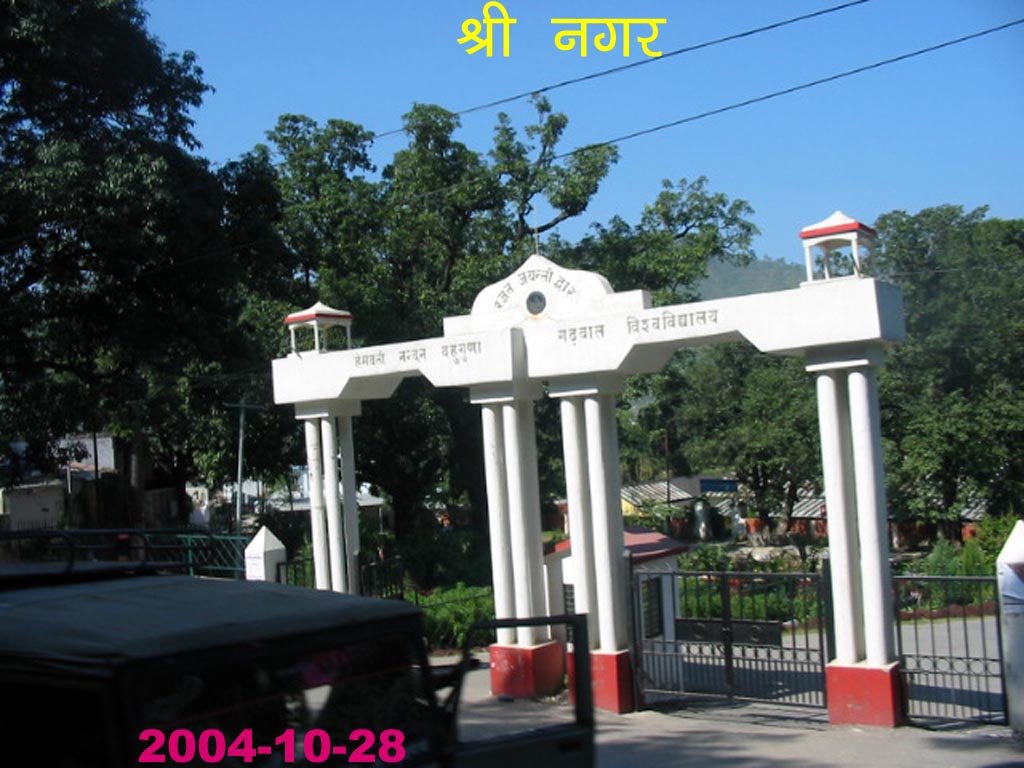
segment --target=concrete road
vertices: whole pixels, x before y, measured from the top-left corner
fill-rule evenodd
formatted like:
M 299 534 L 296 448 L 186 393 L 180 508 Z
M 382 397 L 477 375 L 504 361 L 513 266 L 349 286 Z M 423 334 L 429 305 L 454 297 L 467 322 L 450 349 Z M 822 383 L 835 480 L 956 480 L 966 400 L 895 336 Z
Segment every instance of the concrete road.
M 599 712 L 597 735 L 598 768 L 670 768 L 677 767 L 778 768 L 806 768 L 829 766 L 848 768 L 877 768 L 885 765 L 913 768 L 1024 768 L 1024 744 L 1005 727 L 979 726 L 933 731 L 916 728 L 883 729 L 829 726 L 821 710 L 776 707 L 762 704 L 735 704 L 719 701 L 665 712 L 645 711 L 619 716 Z M 550 723 L 571 720 L 573 711 L 564 698 L 545 701 L 499 701 L 489 695 L 489 671 L 485 666 L 467 676 L 459 721 L 461 738 L 468 739 L 519 732 Z

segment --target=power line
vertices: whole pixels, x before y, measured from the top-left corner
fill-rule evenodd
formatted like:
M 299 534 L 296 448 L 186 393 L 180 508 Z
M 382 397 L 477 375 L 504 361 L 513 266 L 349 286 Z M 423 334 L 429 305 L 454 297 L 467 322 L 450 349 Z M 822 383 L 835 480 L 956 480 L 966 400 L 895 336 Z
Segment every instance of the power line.
M 588 145 L 557 155 L 552 159 L 562 159 L 592 149 L 619 143 L 681 125 L 742 108 L 815 87 L 930 53 L 1007 29 L 1024 23 L 1024 17 L 1014 21 L 900 55 L 794 86 L 659 125 L 625 134 L 615 138 Z
M 645 59 L 547 85 L 453 112 L 452 115 L 461 116 L 489 109 L 537 95 L 662 61 L 682 54 L 689 53 L 763 33 L 867 3 L 872 0 L 853 0 L 838 5 L 729 35 L 666 52 L 659 57 Z M 402 127 L 375 134 L 374 138 L 380 138 L 403 133 L 406 129 Z
M 553 160 L 563 159 L 591 150 L 620 143 L 764 102 L 897 63 L 976 39 L 1023 24 L 1024 17 L 1004 24 L 842 72 L 662 124 L 628 133 L 614 138 L 582 146 L 554 156 Z M 174 270 L 212 258 L 225 256 L 232 250 L 256 244 L 277 242 L 270 238 L 261 238 L 239 245 L 227 245 L 229 251 L 218 249 L 170 264 L 155 266 L 135 273 L 136 279 Z M 398 204 L 407 205 L 483 181 L 483 178 L 457 182 L 410 196 Z M 590 78 L 659 60 L 651 59 L 586 77 Z M 819 15 L 871 0 L 857 0 L 852 2 L 816 13 Z M 0 315 L 18 310 L 10 308 L 0 309 Z M 482 105 L 456 114 L 461 114 L 487 107 Z M 747 36 L 757 31 L 752 30 L 732 37 Z M 564 84 L 544 87 L 548 91 Z M 710 41 L 700 45 L 705 47 L 717 41 Z M 794 22 L 778 22 L 774 27 Z M 585 78 L 579 78 L 575 81 L 564 81 L 567 85 Z M 685 48 L 671 54 L 684 52 Z M 522 95 L 507 99 L 521 98 Z
M 1024 18 L 1013 21 L 940 43 L 818 79 L 668 122 L 576 148 L 553 156 L 552 160 L 559 160 L 599 148 L 614 145 L 637 138 L 764 102 L 897 63 L 960 44 L 1023 24 Z M 401 202 L 405 205 L 475 183 L 477 179 L 452 184 L 412 196 Z

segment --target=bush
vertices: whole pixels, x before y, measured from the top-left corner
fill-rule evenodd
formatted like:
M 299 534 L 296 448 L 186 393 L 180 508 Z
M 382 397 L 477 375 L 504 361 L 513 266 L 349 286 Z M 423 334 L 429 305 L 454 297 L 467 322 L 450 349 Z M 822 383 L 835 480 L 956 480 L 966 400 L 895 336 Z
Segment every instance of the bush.
M 701 544 L 689 552 L 681 554 L 678 559 L 679 570 L 704 571 L 729 570 L 730 561 L 724 546 L 709 544 Z
M 663 533 L 672 534 L 669 524 L 670 520 L 677 518 L 684 520 L 684 529 L 688 531 L 692 522 L 691 517 L 692 513 L 685 508 L 660 502 L 651 504 L 645 504 L 629 514 L 625 515 L 625 525 L 630 526 L 640 526 Z
M 451 587 L 437 589 L 427 594 L 411 591 L 406 594 L 406 599 L 419 605 L 424 610 L 424 623 L 428 646 L 432 650 L 462 648 L 467 640 L 471 640 L 473 646 L 483 646 L 494 642 L 494 631 L 481 631 L 471 634 L 471 628 L 474 623 L 495 618 L 492 587 L 473 586 L 458 583 Z
M 990 567 L 990 572 L 995 574 L 995 564 L 999 554 L 1009 537 L 1019 518 L 1013 515 L 1008 514 L 999 517 L 987 516 L 978 523 L 976 541 L 983 555 L 985 564 Z

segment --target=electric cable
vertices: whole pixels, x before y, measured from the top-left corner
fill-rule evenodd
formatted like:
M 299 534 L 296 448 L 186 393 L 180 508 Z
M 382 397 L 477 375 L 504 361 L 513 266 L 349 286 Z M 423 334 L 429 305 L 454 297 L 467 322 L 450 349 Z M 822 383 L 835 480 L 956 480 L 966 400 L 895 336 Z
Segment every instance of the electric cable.
M 793 86 L 654 126 L 631 132 L 609 139 L 591 143 L 553 156 L 551 160 L 560 160 L 595 149 L 619 144 L 623 142 L 754 105 L 829 83 L 888 66 L 943 49 L 958 45 L 1023 24 L 1024 17 L 1016 20 L 983 30 L 841 72 Z M 410 196 L 398 204 L 406 205 L 466 186 L 478 181 L 474 179 L 458 182 Z
M 563 153 L 555 155 L 553 159 L 561 159 L 596 148 L 619 143 L 681 125 L 767 101 L 897 63 L 986 36 L 1024 23 L 1024 17 L 1004 24 L 903 54 L 804 83 L 687 117 L 629 133 L 607 140 L 588 145 Z
M 649 58 L 561 81 L 467 108 L 451 112 L 452 115 L 461 116 L 481 111 L 566 87 L 662 61 L 677 56 L 771 31 L 814 18 L 826 15 L 870 2 L 872 0 L 852 0 L 842 4 L 707 41 L 666 52 L 659 57 Z M 404 127 L 382 132 L 374 135 L 374 139 L 404 133 Z

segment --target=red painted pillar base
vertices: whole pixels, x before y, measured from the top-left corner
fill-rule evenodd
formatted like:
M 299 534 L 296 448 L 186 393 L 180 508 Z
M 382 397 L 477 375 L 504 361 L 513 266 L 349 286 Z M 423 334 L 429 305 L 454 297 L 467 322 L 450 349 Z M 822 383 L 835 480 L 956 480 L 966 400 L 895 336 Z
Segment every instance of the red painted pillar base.
M 826 688 L 830 723 L 834 725 L 849 724 L 891 727 L 900 725 L 906 720 L 905 696 L 897 662 L 884 666 L 869 666 L 865 664 L 843 665 L 834 662 L 826 665 Z
M 616 652 L 591 651 L 592 683 L 594 705 L 598 708 L 620 714 L 633 711 L 635 707 L 634 694 L 634 678 L 630 651 L 625 650 Z
M 553 641 L 534 646 L 522 646 L 493 644 L 489 648 L 491 671 L 491 691 L 493 695 L 517 698 L 532 698 L 553 694 L 562 687 L 565 671 L 565 655 L 562 642 Z

